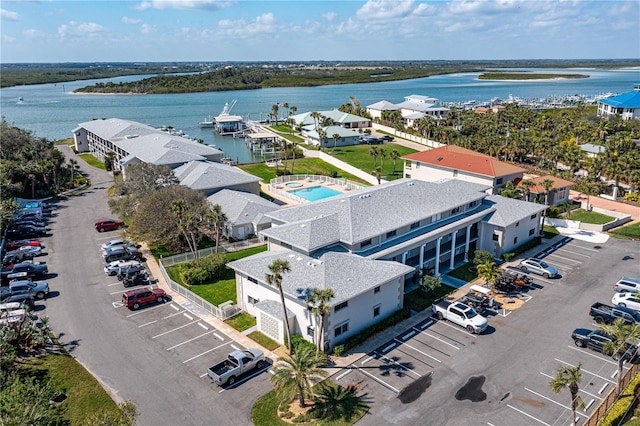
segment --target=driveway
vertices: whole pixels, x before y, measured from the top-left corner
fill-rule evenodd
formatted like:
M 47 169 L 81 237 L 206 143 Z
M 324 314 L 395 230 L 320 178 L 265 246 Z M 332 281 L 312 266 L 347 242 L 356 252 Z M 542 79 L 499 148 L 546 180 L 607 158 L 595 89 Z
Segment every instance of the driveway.
M 84 161 L 79 161 L 80 169 L 91 178 L 92 188 L 57 202 L 51 220 L 52 236 L 47 239 L 47 262 L 54 277 L 48 280 L 53 290 L 59 292 L 58 297 L 47 300 L 43 315 L 49 316 L 52 329 L 66 349 L 95 376 L 117 401 L 132 400 L 138 405 L 140 425 L 227 425 L 250 424 L 251 408 L 257 398 L 271 389 L 267 373 L 231 389 L 217 388 L 205 375 L 207 366 L 216 362 L 235 346 L 243 349 L 223 332 L 198 319 L 175 302 L 143 309 L 135 313 L 113 305 L 121 298 L 122 286 L 115 278 L 105 276 L 98 246 L 108 239 L 117 237 L 117 233 L 98 233 L 92 228 L 95 220 L 109 216 L 106 191 L 114 182 L 107 172 L 88 167 Z M 78 158 L 66 147 L 60 147 L 68 158 Z

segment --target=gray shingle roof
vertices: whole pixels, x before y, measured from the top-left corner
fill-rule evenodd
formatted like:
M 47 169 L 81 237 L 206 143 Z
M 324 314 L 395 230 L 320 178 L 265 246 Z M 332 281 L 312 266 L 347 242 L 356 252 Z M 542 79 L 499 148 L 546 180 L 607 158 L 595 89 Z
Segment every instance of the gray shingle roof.
M 305 296 L 311 288 L 333 288 L 335 295 L 331 302 L 331 306 L 340 303 L 384 283 L 412 272 L 415 268 L 396 262 L 367 259 L 353 254 L 328 252 L 318 259 L 312 258 L 293 251 L 272 251 L 260 253 L 249 257 L 234 261 L 228 264 L 233 269 L 256 279 L 266 286 L 266 275 L 269 271 L 268 267 L 274 260 L 279 259 L 288 261 L 292 271 L 283 274 L 282 288 L 285 294 L 303 304 Z
M 205 190 L 231 187 L 248 183 L 258 183 L 261 179 L 234 167 L 224 164 L 206 161 L 192 161 L 178 167 L 173 171 L 181 184 L 195 190 Z
M 206 198 L 212 205 L 219 204 L 227 218 L 228 223 L 232 225 L 237 225 L 253 223 L 258 224 L 270 219 L 264 217 L 264 213 L 281 209 L 282 207 L 255 194 L 231 190 L 229 189 L 224 189 Z
M 490 195 L 485 198 L 484 204 L 495 204 L 496 210 L 488 215 L 484 220 L 486 223 L 502 227 L 505 227 L 521 220 L 529 218 L 531 215 L 536 214 L 545 210 L 547 206 L 540 204 L 505 197 L 498 195 Z
M 412 179 L 400 179 L 395 181 L 332 197 L 328 199 L 267 213 L 277 225 L 267 232 L 282 232 L 281 236 L 286 236 L 285 231 L 277 229 L 283 226 L 297 226 L 296 222 L 319 220 L 324 217 L 335 215 L 341 242 L 348 244 L 354 244 L 411 224 L 418 221 L 428 219 L 442 212 L 447 212 L 459 206 L 483 199 L 488 194 L 484 193 L 488 186 L 453 179 L 439 182 L 428 182 Z M 290 236 L 298 245 L 303 238 Z M 331 239 L 332 235 L 324 235 L 325 239 Z
M 280 321 L 283 321 L 283 312 L 281 303 L 276 300 L 262 300 L 255 304 L 255 307 L 273 317 Z M 290 318 L 295 317 L 295 313 L 287 308 L 287 316 Z

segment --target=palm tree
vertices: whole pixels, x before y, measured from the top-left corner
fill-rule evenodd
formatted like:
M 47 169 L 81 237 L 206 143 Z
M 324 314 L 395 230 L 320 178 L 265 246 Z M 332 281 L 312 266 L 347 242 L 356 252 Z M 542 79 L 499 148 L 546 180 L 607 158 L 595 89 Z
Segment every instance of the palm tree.
M 381 166 L 383 169 L 384 165 L 384 159 L 386 155 L 386 153 L 384 149 L 379 147 L 378 154 L 381 159 Z
M 69 161 L 71 175 L 72 187 L 76 188 L 75 187 L 75 171 L 78 165 L 78 161 L 72 158 Z
M 215 252 L 218 253 L 219 251 L 219 247 L 220 235 L 221 231 L 228 219 L 222 210 L 222 208 L 219 204 L 215 204 L 209 211 L 207 214 L 207 220 L 213 228 L 215 232 L 216 241 Z
M 378 166 L 372 172 L 373 176 L 374 175 L 378 182 L 379 185 L 381 182 L 382 177 L 383 173 L 383 169 L 382 168 Z
M 603 349 L 606 353 L 610 353 L 618 363 L 617 386 L 616 391 L 618 395 L 620 393 L 623 373 L 623 365 L 626 358 L 624 356 L 628 348 L 628 343 L 640 338 L 640 325 L 626 323 L 622 318 L 618 318 L 612 324 L 600 324 L 599 329 L 603 332 L 608 335 L 611 341 L 605 344 Z
M 199 263 L 199 258 L 195 232 L 194 227 L 195 223 L 195 219 L 192 214 L 190 214 L 186 200 L 181 199 L 179 200 L 175 200 L 171 203 L 170 210 L 178 218 L 178 226 L 188 246 L 194 257 L 194 262 L 197 266 Z
M 496 285 L 501 278 L 503 274 L 503 270 L 493 261 L 487 261 L 482 263 L 477 266 L 477 271 L 479 276 L 484 279 L 487 284 Z
M 312 398 L 314 395 L 314 386 L 325 378 L 327 374 L 322 368 L 324 361 L 315 356 L 312 349 L 309 346 L 301 345 L 296 348 L 296 352 L 288 357 L 279 357 L 272 369 L 273 373 L 271 380 L 277 393 L 285 400 L 288 401 L 295 397 L 298 399 L 300 408 L 305 408 L 305 398 Z
M 283 320 L 285 324 L 285 328 L 288 346 L 288 350 L 291 355 L 292 349 L 291 334 L 288 320 L 287 311 L 285 303 L 284 294 L 282 287 L 283 273 L 290 272 L 291 268 L 290 264 L 287 260 L 276 259 L 268 268 L 270 272 L 266 274 L 266 280 L 267 284 L 276 286 L 279 292 L 283 313 Z
M 325 317 L 330 311 L 330 307 L 329 303 L 331 299 L 335 297 L 335 291 L 331 288 L 322 289 L 316 288 L 312 288 L 307 296 L 306 301 L 307 305 L 312 308 L 312 313 L 315 315 L 317 323 L 319 327 L 316 342 L 317 347 L 316 350 L 316 357 L 319 357 L 320 347 L 324 352 L 324 331 Z
M 332 136 L 334 142 L 334 146 L 333 149 L 335 150 L 337 143 L 338 140 L 340 140 L 340 135 L 338 133 L 334 133 Z
M 549 195 L 554 185 L 554 180 L 547 178 L 540 182 L 541 186 L 544 188 L 545 196 L 545 205 L 549 205 Z
M 578 394 L 579 390 L 579 384 L 581 380 L 581 363 L 578 363 L 575 367 L 561 366 L 557 368 L 555 377 L 550 381 L 549 385 L 554 393 L 559 393 L 564 389 L 568 387 L 571 394 L 571 398 L 572 402 L 571 406 L 572 410 L 572 425 L 576 426 L 576 409 L 579 402 L 579 398 Z
M 379 154 L 378 148 L 375 146 L 371 146 L 368 154 L 374 158 L 374 168 L 377 167 L 377 158 Z
M 534 182 L 529 180 L 525 180 L 520 184 L 523 189 L 524 189 L 525 193 L 525 201 L 530 201 L 530 191 L 533 186 L 535 186 Z
M 396 163 L 398 158 L 400 158 L 400 155 L 398 151 L 397 150 L 394 150 L 390 152 L 390 157 L 393 161 L 393 172 L 395 175 L 396 167 Z

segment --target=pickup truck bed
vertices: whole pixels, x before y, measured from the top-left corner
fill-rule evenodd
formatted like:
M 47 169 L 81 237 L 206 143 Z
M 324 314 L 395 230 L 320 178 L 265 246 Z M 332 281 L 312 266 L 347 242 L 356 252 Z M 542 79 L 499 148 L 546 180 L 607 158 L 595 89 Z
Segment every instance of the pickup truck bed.
M 620 318 L 626 322 L 632 324 L 640 323 L 640 313 L 628 308 L 620 306 L 612 306 L 597 302 L 590 307 L 589 315 L 593 317 L 596 323 L 611 323 L 617 319 Z

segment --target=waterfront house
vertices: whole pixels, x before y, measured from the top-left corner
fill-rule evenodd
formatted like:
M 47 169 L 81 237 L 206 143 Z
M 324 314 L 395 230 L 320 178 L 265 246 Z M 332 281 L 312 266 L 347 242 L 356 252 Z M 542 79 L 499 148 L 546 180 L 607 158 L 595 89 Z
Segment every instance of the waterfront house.
M 362 129 L 371 127 L 371 120 L 367 118 L 344 112 L 334 109 L 335 110 L 315 111 L 318 113 L 324 118 L 328 119 L 335 125 L 347 129 Z M 289 118 L 293 120 L 296 126 L 302 127 L 312 126 L 314 129 L 316 125 L 322 125 L 312 115 L 313 112 L 306 112 L 301 114 L 291 115 Z
M 119 170 L 124 173 L 127 166 L 144 162 L 156 165 L 165 165 L 171 168 L 175 168 L 185 163 L 193 161 L 220 161 L 222 154 L 220 150 L 177 135 L 174 135 L 147 125 L 123 119 L 112 118 L 104 120 L 95 120 L 79 124 L 73 131 L 76 152 L 81 153 L 88 152 L 103 162 L 109 154 L 113 156 L 112 164 L 114 170 Z
M 439 100 L 435 98 L 421 95 L 415 95 L 406 96 L 404 101 L 398 104 L 394 104 L 387 101 L 380 101 L 367 106 L 366 110 L 370 113 L 372 117 L 381 119 L 383 111 L 399 111 L 403 118 L 406 126 L 411 127 L 415 121 L 428 116 L 436 120 L 441 120 L 447 118 L 450 109 L 439 104 Z
M 282 208 L 282 207 L 255 194 L 228 189 L 223 189 L 208 197 L 207 200 L 212 206 L 216 205 L 220 205 L 227 219 L 223 229 L 223 234 L 227 239 L 241 240 L 258 235 L 259 232 L 271 226 L 271 220 L 265 214 Z
M 328 328 L 330 347 L 401 307 L 405 280 L 412 279 L 416 273 L 428 271 L 437 277 L 467 260 L 475 249 L 484 249 L 498 257 L 538 236 L 542 215 L 546 206 L 487 194 L 488 186 L 461 180 L 450 179 L 433 182 L 405 178 L 314 202 L 266 213 L 271 220 L 272 227 L 259 232 L 268 244 L 268 252 L 228 264 L 236 271 L 238 304 L 253 315 L 264 316 L 267 322 L 258 321 L 258 330 L 283 343 L 281 332 L 284 323 L 277 289 L 266 285 L 264 276 L 270 263 L 277 258 L 288 260 L 296 272 L 285 274 L 287 299 L 295 303 L 288 304 L 288 319 L 302 336 L 313 342 L 313 333 L 306 332 L 314 323 L 302 301 L 305 290 L 314 286 L 339 287 L 341 295 L 331 302 L 332 313 L 343 312 L 340 316 L 333 317 Z M 379 291 L 393 304 L 378 306 Z
M 524 177 L 515 181 L 516 187 L 522 188 L 522 183 L 525 181 L 529 181 L 534 184 L 529 190 L 529 201 L 532 201 L 540 203 L 545 203 L 550 206 L 558 205 L 563 202 L 569 202 L 570 189 L 574 184 L 573 182 L 550 175 L 545 175 L 543 176 Z M 542 183 L 546 180 L 552 181 L 552 184 L 547 195 L 545 193 L 545 189 Z
M 597 117 L 608 118 L 612 116 L 619 116 L 622 120 L 636 119 L 640 119 L 640 83 L 635 83 L 632 91 L 604 99 L 598 101 Z
M 486 185 L 491 188 L 490 192 L 497 193 L 506 182 L 522 178 L 526 169 L 504 162 L 500 161 L 493 157 L 455 145 L 447 145 L 440 147 L 415 153 L 402 157 L 405 161 L 405 176 L 429 182 L 435 182 L 442 179 L 451 178 Z

